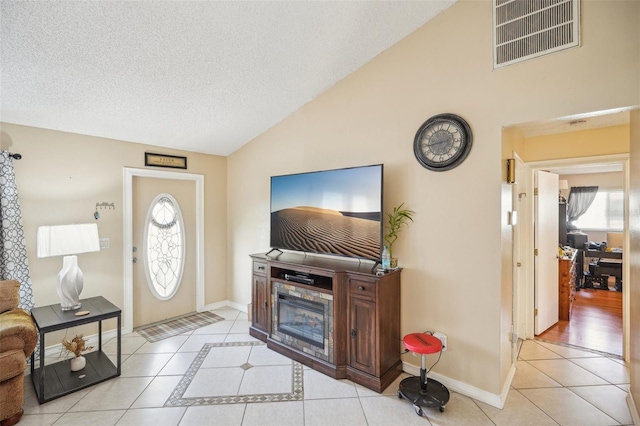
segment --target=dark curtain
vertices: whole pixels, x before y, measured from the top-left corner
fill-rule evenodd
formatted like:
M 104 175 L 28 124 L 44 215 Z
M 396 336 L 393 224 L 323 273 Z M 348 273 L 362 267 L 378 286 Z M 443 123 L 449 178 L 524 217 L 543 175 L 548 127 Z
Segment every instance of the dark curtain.
M 584 187 L 571 187 L 567 203 L 567 212 L 568 222 L 573 228 L 573 222 L 585 213 L 592 203 L 598 191 L 598 186 L 586 186 Z

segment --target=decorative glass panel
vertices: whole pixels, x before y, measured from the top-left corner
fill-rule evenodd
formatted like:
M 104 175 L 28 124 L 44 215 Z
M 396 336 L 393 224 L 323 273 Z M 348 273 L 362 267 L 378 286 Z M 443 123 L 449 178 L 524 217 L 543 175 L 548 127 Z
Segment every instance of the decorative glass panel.
M 178 203 L 170 194 L 164 193 L 156 196 L 149 209 L 145 228 L 144 245 L 145 269 L 148 284 L 153 295 L 162 300 L 168 300 L 175 294 L 180 285 L 184 266 L 184 254 L 185 240 L 183 220 Z

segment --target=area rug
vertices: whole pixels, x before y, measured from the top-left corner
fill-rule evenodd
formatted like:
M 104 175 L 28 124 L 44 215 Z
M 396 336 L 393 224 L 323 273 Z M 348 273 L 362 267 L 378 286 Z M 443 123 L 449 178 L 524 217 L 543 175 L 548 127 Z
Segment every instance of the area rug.
M 165 407 L 174 406 L 195 406 L 229 404 L 274 402 L 295 401 L 303 400 L 304 395 L 303 388 L 303 365 L 293 360 L 291 362 L 291 392 L 283 393 L 243 394 L 209 396 L 205 395 L 190 397 L 185 397 L 188 388 L 201 367 L 207 356 L 212 348 L 223 347 L 252 346 L 265 345 L 261 342 L 224 342 L 222 343 L 210 343 L 204 344 L 202 348 L 179 383 L 173 391 L 164 405 Z M 250 363 L 246 363 L 239 367 L 246 371 L 253 367 Z
M 224 318 L 211 312 L 205 311 L 205 312 L 189 314 L 181 317 L 171 319 L 159 323 L 155 323 L 138 328 L 134 330 L 149 342 L 155 342 L 203 327 L 223 320 Z

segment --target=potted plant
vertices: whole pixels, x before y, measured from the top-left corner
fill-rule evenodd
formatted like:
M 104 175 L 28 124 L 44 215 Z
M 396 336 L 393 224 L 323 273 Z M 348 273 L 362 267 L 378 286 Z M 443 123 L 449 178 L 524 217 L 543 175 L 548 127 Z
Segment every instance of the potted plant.
M 414 211 L 404 208 L 404 203 L 401 203 L 400 205 L 393 207 L 392 213 L 387 213 L 387 227 L 386 225 L 387 233 L 384 235 L 384 239 L 387 244 L 391 261 L 391 268 L 397 268 L 397 259 L 393 255 L 393 245 L 396 241 L 399 233 L 402 227 L 408 225 L 408 221 L 413 221 L 412 217 L 415 213 Z
M 86 360 L 82 354 L 84 352 L 93 349 L 93 346 L 86 346 L 86 341 L 82 335 L 77 335 L 70 341 L 63 339 L 62 344 L 68 352 L 74 353 L 75 358 L 71 359 L 70 364 L 71 371 L 78 371 L 83 369 L 86 365 Z

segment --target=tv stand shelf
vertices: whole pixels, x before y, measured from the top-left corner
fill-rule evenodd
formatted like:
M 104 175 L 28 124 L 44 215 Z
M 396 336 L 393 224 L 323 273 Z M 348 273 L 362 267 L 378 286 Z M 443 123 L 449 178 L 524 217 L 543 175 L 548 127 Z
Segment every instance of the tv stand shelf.
M 403 371 L 400 357 L 401 349 L 400 320 L 400 269 L 379 276 L 372 272 L 371 264 L 350 260 L 284 252 L 271 257 L 263 254 L 251 255 L 253 269 L 250 335 L 265 342 L 269 348 L 336 379 L 346 378 L 381 393 Z M 332 338 L 332 354 L 329 361 L 292 345 L 277 336 L 277 325 L 278 299 L 273 288 L 284 286 L 296 292 L 315 292 L 324 294 L 333 302 L 331 322 Z M 313 284 L 286 279 L 284 275 L 312 279 Z
M 332 293 L 333 281 L 332 276 L 326 276 L 308 272 L 304 272 L 295 269 L 276 267 L 275 266 L 270 269 L 270 277 L 275 280 L 280 280 L 281 282 L 289 284 L 293 282 L 301 286 L 314 289 L 318 291 Z

